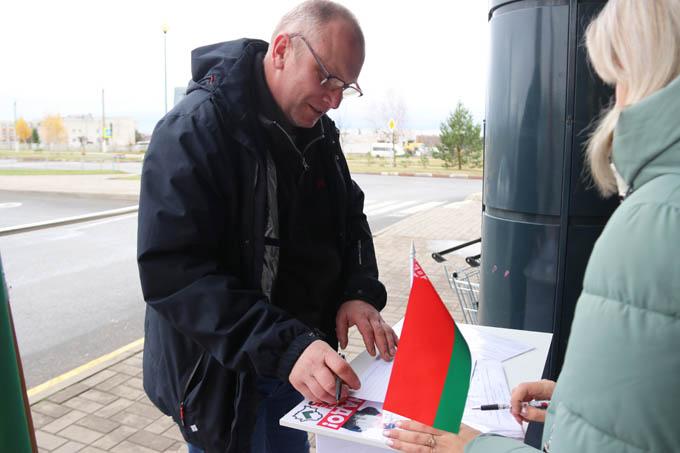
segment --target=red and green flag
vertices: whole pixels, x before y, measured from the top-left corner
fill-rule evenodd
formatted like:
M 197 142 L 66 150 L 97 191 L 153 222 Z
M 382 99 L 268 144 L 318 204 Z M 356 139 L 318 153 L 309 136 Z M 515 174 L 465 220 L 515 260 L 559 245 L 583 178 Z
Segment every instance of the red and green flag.
M 413 280 L 398 347 L 392 370 L 384 404 L 384 409 L 442 430 L 458 433 L 464 410 L 470 383 L 471 365 L 471 357 L 468 345 L 440 297 L 420 265 L 413 259 Z
M 18 349 L 12 321 L 8 295 L 0 259 L 0 399 L 2 403 L 2 415 L 0 415 L 0 450 L 4 452 L 22 453 L 37 452 L 34 434 Z

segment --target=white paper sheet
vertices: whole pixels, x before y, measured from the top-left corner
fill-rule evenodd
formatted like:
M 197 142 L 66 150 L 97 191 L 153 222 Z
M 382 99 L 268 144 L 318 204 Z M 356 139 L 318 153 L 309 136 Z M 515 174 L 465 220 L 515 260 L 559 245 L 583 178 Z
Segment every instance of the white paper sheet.
M 493 360 L 501 362 L 517 356 L 534 349 L 534 347 L 515 340 L 504 338 L 485 332 L 476 329 L 472 326 L 464 324 L 456 324 L 465 338 L 474 360 Z
M 393 361 L 387 362 L 378 357 L 371 359 L 371 363 L 359 376 L 361 387 L 358 391 L 351 391 L 350 394 L 355 397 L 371 401 L 376 401 L 384 403 L 393 363 Z
M 477 361 L 471 381 L 462 422 L 481 431 L 500 434 L 508 437 L 523 438 L 524 434 L 521 427 L 512 416 L 508 409 L 492 411 L 471 410 L 472 407 L 478 407 L 483 404 L 506 403 L 510 401 L 510 392 L 502 363 L 494 360 Z
M 535 348 L 520 342 L 504 338 L 485 332 L 481 332 L 460 323 L 459 328 L 465 337 L 471 352 L 473 361 L 493 360 L 501 362 L 529 351 Z M 352 396 L 366 400 L 384 402 L 393 362 L 385 362 L 378 356 L 374 358 L 369 358 L 370 363 L 359 376 L 362 387 L 357 391 L 351 392 Z M 504 376 L 503 382 L 507 382 Z

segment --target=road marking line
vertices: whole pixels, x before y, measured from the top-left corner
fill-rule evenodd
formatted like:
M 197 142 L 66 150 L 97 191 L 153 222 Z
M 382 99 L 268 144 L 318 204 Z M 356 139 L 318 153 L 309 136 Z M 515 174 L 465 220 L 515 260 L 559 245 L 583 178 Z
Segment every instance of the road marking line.
M 368 212 L 372 215 L 378 215 L 387 213 L 399 210 L 406 207 L 411 206 L 415 204 L 420 203 L 418 200 L 408 200 L 410 201 L 399 202 L 395 204 L 392 204 L 388 206 L 377 209 L 373 209 Z
M 138 205 L 126 207 L 96 213 L 70 217 L 59 219 L 9 227 L 0 228 L 0 236 L 26 232 L 59 226 L 91 221 L 130 213 L 138 211 Z
M 141 338 L 110 353 L 104 355 L 85 364 L 56 377 L 28 390 L 27 394 L 29 398 L 54 386 L 68 379 L 76 376 L 92 368 L 140 346 L 143 345 L 144 339 Z
M 78 231 L 96 227 L 110 223 L 117 222 L 128 219 L 137 217 L 137 212 L 125 215 L 121 215 L 107 219 L 97 221 L 93 221 L 90 223 L 77 224 L 74 229 Z
M 8 202 L 4 203 L 0 203 L 0 209 L 7 208 L 14 208 L 22 206 L 22 203 L 18 202 Z
M 389 200 L 385 201 L 382 201 L 374 203 L 369 206 L 365 206 L 364 209 L 364 214 L 369 215 L 370 215 L 376 210 L 398 203 L 398 200 Z
M 409 214 L 413 214 L 429 209 L 439 206 L 445 203 L 446 202 L 436 201 L 431 201 L 433 202 L 428 202 L 421 205 L 416 206 L 400 211 L 400 213 Z
M 369 201 L 365 201 L 364 205 L 364 209 L 366 210 L 375 208 L 389 204 L 395 202 L 392 200 L 386 200 L 388 201 L 382 200 L 373 200 Z

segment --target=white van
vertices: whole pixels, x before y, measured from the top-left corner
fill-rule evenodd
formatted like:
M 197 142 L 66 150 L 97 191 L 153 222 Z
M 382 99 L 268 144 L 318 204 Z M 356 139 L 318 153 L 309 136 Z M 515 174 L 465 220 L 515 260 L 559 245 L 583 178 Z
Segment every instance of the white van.
M 395 151 L 397 156 L 403 155 L 404 153 L 402 148 L 398 145 L 394 145 L 391 143 L 380 142 L 378 143 L 372 143 L 370 151 L 370 155 L 376 157 L 381 157 L 392 158 Z

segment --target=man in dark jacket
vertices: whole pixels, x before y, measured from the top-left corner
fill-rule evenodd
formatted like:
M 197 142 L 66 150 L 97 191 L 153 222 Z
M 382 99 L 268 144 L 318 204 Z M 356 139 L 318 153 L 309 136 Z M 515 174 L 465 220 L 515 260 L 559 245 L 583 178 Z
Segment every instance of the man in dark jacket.
M 335 402 L 335 375 L 352 389 L 361 384 L 349 365 L 336 354 L 338 343 L 345 348 L 348 328 L 356 324 L 370 353 L 378 352 L 388 361 L 395 355 L 396 336 L 379 314 L 386 301 L 385 289 L 379 280 L 371 233 L 363 211 L 363 193 L 352 180 L 339 145 L 337 128 L 325 114 L 351 92 L 362 95 L 357 81 L 364 59 L 363 34 L 355 18 L 346 8 L 325 0 L 311 0 L 293 9 L 278 24 L 270 45 L 262 41 L 245 39 L 202 47 L 192 52 L 192 78 L 185 98 L 157 124 L 144 164 L 139 210 L 138 259 L 142 287 L 147 306 L 145 326 L 144 387 L 151 401 L 176 421 L 192 450 L 214 452 L 299 452 L 308 450 L 305 433 L 280 427 L 277 419 L 304 397 L 315 401 Z

